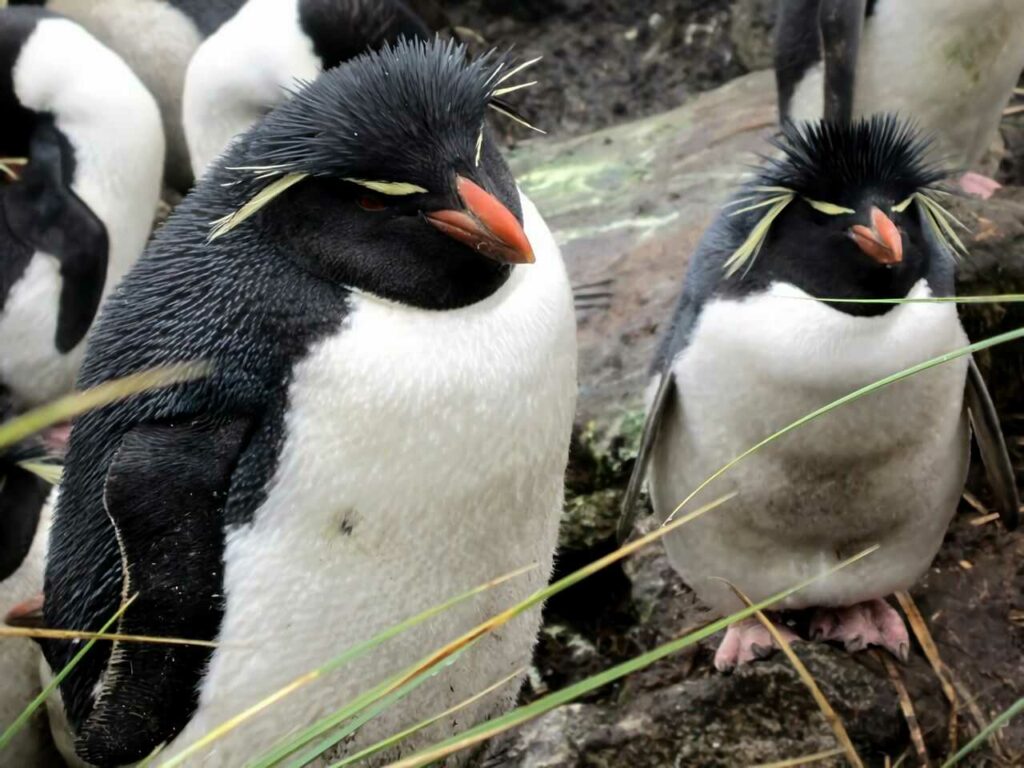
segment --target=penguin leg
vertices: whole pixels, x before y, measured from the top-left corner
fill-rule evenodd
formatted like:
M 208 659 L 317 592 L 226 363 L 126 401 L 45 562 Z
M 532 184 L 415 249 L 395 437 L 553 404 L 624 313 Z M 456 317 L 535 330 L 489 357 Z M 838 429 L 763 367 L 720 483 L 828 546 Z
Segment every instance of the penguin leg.
M 810 631 L 812 639 L 819 641 L 832 641 L 841 643 L 851 653 L 863 650 L 870 646 L 883 647 L 903 662 L 908 661 L 910 644 L 908 631 L 898 612 L 883 599 L 876 599 L 844 608 L 820 608 L 811 620 Z
M 726 634 L 715 654 L 714 665 L 721 672 L 727 672 L 753 661 L 766 658 L 772 654 L 778 647 L 771 633 L 756 617 L 750 617 L 732 625 L 727 629 Z M 776 623 L 776 628 L 788 642 L 794 643 L 802 640 L 794 632 L 784 625 Z
M 1000 183 L 989 177 L 973 172 L 967 172 L 961 176 L 958 183 L 962 190 L 967 194 L 978 198 L 987 200 L 997 191 L 1003 187 Z

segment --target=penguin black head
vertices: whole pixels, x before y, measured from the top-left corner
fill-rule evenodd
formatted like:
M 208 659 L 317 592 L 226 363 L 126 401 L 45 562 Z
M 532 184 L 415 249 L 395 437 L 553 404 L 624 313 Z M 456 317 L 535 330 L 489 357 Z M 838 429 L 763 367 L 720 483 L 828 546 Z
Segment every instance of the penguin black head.
M 935 187 L 947 174 L 925 162 L 928 144 L 913 127 L 890 115 L 847 123 L 825 121 L 799 125 L 787 123 L 774 143 L 782 156 L 769 161 L 732 207 L 730 233 L 738 245 L 728 260 L 725 269 L 737 288 L 763 286 L 779 280 L 794 284 L 811 295 L 824 298 L 904 298 L 915 284 L 937 272 L 949 273 L 953 254 L 964 248 L 953 228 L 957 223 L 935 198 L 943 193 Z M 891 309 L 891 305 L 833 305 L 851 314 L 877 314 Z
M 221 162 L 216 180 L 233 192 L 234 211 L 215 223 L 211 239 L 241 236 L 249 226 L 258 227 L 263 239 L 290 253 L 317 275 L 378 296 L 425 308 L 440 309 L 463 306 L 488 296 L 507 279 L 513 265 L 531 263 L 535 257 L 524 230 L 517 185 L 484 124 L 488 108 L 510 114 L 501 97 L 513 86 L 507 81 L 521 70 L 489 55 L 470 63 L 464 47 L 436 40 L 403 42 L 359 57 L 323 75 L 259 123 Z M 242 224 L 258 210 L 258 221 Z

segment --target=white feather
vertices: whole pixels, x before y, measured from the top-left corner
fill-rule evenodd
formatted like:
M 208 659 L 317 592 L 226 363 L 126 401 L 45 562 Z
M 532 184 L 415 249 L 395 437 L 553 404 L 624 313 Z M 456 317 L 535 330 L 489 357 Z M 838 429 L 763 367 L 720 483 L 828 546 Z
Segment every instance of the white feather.
M 883 549 L 857 566 L 839 573 L 789 599 L 787 606 L 846 605 L 908 588 L 928 566 L 939 547 L 964 485 L 969 446 L 963 401 L 967 360 L 961 359 L 889 387 L 823 416 L 746 459 L 693 500 L 691 508 L 735 490 L 737 499 L 668 537 L 667 548 L 674 565 L 705 602 L 723 612 L 740 607 L 729 589 L 713 577 L 729 579 L 753 599 L 760 600 L 837 565 L 839 561 L 877 543 Z M 740 300 L 714 299 L 703 309 L 690 343 L 673 364 L 680 394 L 674 412 L 665 424 L 652 461 L 650 485 L 658 518 L 663 519 L 707 477 L 750 447 L 799 418 L 859 388 L 967 343 L 953 304 L 905 304 L 879 317 L 853 317 L 818 302 L 786 298 L 807 295 L 789 284 L 775 284 L 766 293 Z M 910 294 L 911 299 L 931 295 L 923 281 Z
M 21 50 L 12 76 L 18 101 L 32 110 L 54 114 L 56 126 L 68 139 L 74 150 L 76 166 L 72 189 L 105 225 L 109 240 L 109 261 L 104 296 L 115 286 L 139 256 L 148 237 L 159 197 L 165 144 L 156 103 L 141 83 L 120 59 L 74 23 L 60 18 L 41 21 Z M 54 343 L 61 282 L 56 258 L 38 251 L 22 276 L 10 290 L 0 316 L 0 380 L 11 389 L 21 405 L 40 404 L 67 392 L 72 387 L 85 347 L 84 341 L 67 354 L 59 354 Z
M 200 45 L 189 65 L 184 86 L 183 119 L 193 170 L 197 179 L 230 146 L 231 142 L 276 106 L 284 102 L 298 83 L 313 80 L 322 72 L 322 62 L 316 54 L 311 40 L 301 28 L 298 0 L 248 0 L 236 14 Z
M 895 112 L 918 123 L 923 130 L 937 139 L 934 158 L 949 167 L 967 169 L 975 166 L 994 139 L 1006 105 L 1024 67 L 1024 3 L 1019 0 L 878 0 L 874 14 L 866 20 L 858 64 L 854 112 L 865 116 L 880 112 Z M 796 120 L 821 118 L 823 104 L 821 66 L 814 68 L 798 86 L 791 106 Z
M 166 754 L 171 755 L 230 717 L 363 639 L 497 576 L 535 562 L 537 570 L 389 642 L 385 647 L 282 703 L 217 744 L 203 766 L 239 766 L 298 725 L 314 721 L 542 586 L 550 573 L 563 497 L 563 479 L 576 395 L 575 323 L 571 292 L 556 244 L 531 203 L 523 198 L 527 231 L 537 256 L 536 264 L 517 267 L 508 283 L 489 299 L 456 311 L 424 311 L 360 295 L 342 332 L 319 343 L 296 369 L 290 392 L 287 435 L 274 483 L 253 524 L 229 532 L 225 562 L 226 612 L 217 650 L 202 686 L 199 712 Z M 450 707 L 529 663 L 540 616 L 534 609 L 473 649 L 450 670 L 365 727 L 345 750 L 349 752 Z M 457 718 L 464 727 L 512 704 L 515 685 L 467 710 Z M 448 731 L 451 723 L 444 721 L 415 739 L 420 745 Z

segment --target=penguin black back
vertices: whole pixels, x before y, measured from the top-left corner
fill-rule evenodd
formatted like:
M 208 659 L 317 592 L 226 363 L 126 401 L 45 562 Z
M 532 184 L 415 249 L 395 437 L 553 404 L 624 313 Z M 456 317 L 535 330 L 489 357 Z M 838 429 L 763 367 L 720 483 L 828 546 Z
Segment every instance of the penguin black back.
M 82 417 L 73 431 L 48 559 L 45 612 L 49 625 L 96 629 L 114 614 L 125 592 L 141 594 L 120 622 L 120 631 L 214 639 L 223 613 L 224 529 L 247 524 L 266 494 L 283 436 L 290 372 L 314 342 L 342 329 L 353 289 L 438 312 L 476 302 L 494 293 L 510 276 L 509 264 L 465 245 L 430 220 L 434 212 L 463 205 L 467 193 L 508 210 L 504 226 L 522 218 L 513 177 L 484 128 L 485 114 L 501 82 L 493 58 L 468 62 L 463 48 L 437 41 L 400 43 L 327 72 L 240 139 L 174 213 L 110 301 L 95 331 L 79 383 L 82 387 L 173 362 L 203 360 L 213 368 L 208 379 L 135 398 Z M 139 760 L 178 733 L 196 708 L 199 680 L 210 655 L 208 649 L 113 646 L 113 650 L 96 647 L 61 687 L 79 756 L 98 765 Z M 43 650 L 52 669 L 63 667 L 77 648 L 64 642 L 45 642 Z M 219 217 L 219 236 L 211 240 L 211 219 Z M 100 700 L 94 694 L 101 678 L 107 686 Z M 189 590 L 168 590 L 168 585 L 186 583 Z
M 430 29 L 422 19 L 400 0 L 301 0 L 299 7 L 300 24 L 306 34 L 313 41 L 315 53 L 321 60 L 325 69 L 329 69 L 362 53 L 402 39 L 426 39 L 430 37 Z

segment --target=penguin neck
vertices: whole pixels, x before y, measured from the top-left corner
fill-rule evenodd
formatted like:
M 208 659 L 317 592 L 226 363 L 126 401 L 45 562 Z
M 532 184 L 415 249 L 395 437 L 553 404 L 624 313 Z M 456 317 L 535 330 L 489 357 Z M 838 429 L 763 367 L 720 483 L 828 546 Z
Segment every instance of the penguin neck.
M 23 106 L 40 114 L 50 115 L 57 130 L 66 138 L 74 154 L 74 172 L 71 189 L 106 226 L 110 245 L 106 291 L 116 284 L 141 253 L 149 234 L 159 198 L 165 149 L 160 113 L 152 96 L 121 59 L 74 23 L 57 17 L 42 20 L 23 47 L 14 74 L 14 91 Z

